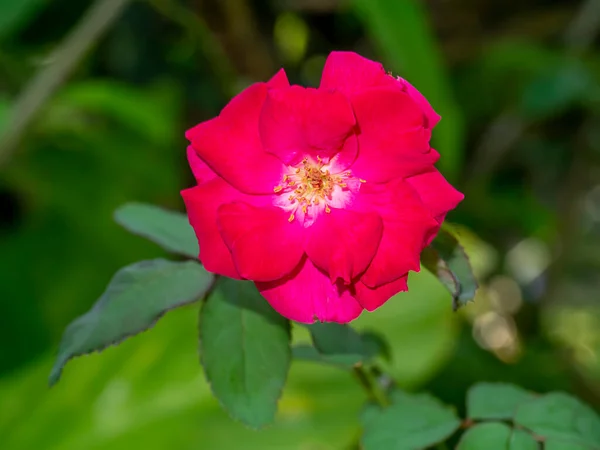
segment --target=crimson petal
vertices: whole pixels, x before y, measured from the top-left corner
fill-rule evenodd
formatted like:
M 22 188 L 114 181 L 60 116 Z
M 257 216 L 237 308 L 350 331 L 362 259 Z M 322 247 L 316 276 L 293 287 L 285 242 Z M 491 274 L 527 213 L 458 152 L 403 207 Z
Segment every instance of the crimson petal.
M 355 289 L 356 293 L 356 297 L 360 304 L 368 311 L 373 311 L 381 306 L 389 300 L 393 296 L 400 292 L 407 291 L 408 287 L 407 283 L 408 275 L 405 275 L 400 278 L 389 283 L 373 288 L 369 287 L 361 282 L 356 283 Z
M 231 252 L 235 266 L 242 277 L 256 281 L 270 281 L 278 279 L 290 273 L 298 264 L 304 253 L 301 240 L 302 233 L 301 226 L 297 221 L 288 223 L 288 214 L 281 209 L 271 206 L 257 207 L 241 202 L 233 202 L 219 207 L 217 215 L 218 226 L 224 241 Z
M 258 119 L 268 91 L 268 86 L 264 83 L 258 83 L 251 86 L 234 98 L 224 109 L 218 117 L 202 123 L 187 131 L 186 136 L 198 154 L 215 172 L 240 191 L 251 194 L 263 194 L 272 193 L 273 187 L 279 183 L 284 168 L 280 161 L 274 156 L 263 150 L 258 131 Z
M 288 318 L 295 321 L 305 323 L 313 323 L 314 321 L 346 323 L 352 321 L 360 315 L 363 308 L 351 294 L 349 289 L 340 283 L 332 284 L 326 274 L 316 268 L 309 259 L 305 257 L 293 273 L 280 280 L 264 283 L 255 283 L 258 289 L 276 311 Z
M 406 177 L 426 171 L 436 162 L 439 156 L 429 145 L 430 131 L 423 127 L 423 114 L 414 101 L 405 92 L 388 89 L 371 89 L 351 97 L 359 129 L 359 155 L 352 167 L 352 173 L 370 182 L 386 182 L 399 177 Z
M 330 213 L 322 213 L 314 224 L 307 229 L 307 241 L 305 247 L 307 253 L 312 262 L 321 269 L 328 273 L 332 282 L 340 279 L 347 284 L 366 270 L 369 264 L 374 257 L 381 239 L 383 228 L 381 217 L 375 212 L 359 212 L 333 208 Z
M 214 172 L 197 154 L 193 147 L 191 145 L 187 147 L 187 155 L 188 163 L 193 174 L 199 184 L 209 180 L 213 179 L 218 176 Z
M 411 270 L 420 271 L 420 254 L 426 244 L 426 238 L 440 226 L 434 219 L 417 194 L 405 180 L 397 179 L 385 185 L 363 185 L 360 193 L 353 208 L 359 211 L 375 211 L 380 215 L 383 221 L 383 234 L 376 254 L 360 281 L 372 288 L 393 282 L 406 274 Z
M 358 92 L 365 89 L 376 87 L 388 87 L 402 89 L 395 79 L 387 74 L 382 64 L 363 57 L 353 52 L 341 51 L 337 51 L 330 54 L 326 61 L 323 71 L 320 85 L 320 89 L 336 89 L 348 95 Z
M 208 271 L 232 278 L 241 279 L 234 265 L 230 252 L 220 235 L 216 222 L 217 210 L 223 201 L 231 201 L 244 198 L 244 194 L 240 193 L 219 177 L 195 187 L 183 190 L 181 194 L 185 203 L 189 221 L 195 232 L 200 248 L 199 259 Z
M 314 159 L 318 156 L 325 159 L 333 157 L 342 147 L 346 139 L 351 133 L 355 124 L 354 115 L 351 107 L 346 97 L 338 92 L 328 92 L 297 86 L 293 86 L 288 89 L 275 89 L 270 91 L 263 107 L 259 124 L 261 138 L 265 149 L 277 157 L 287 165 L 296 165 L 305 155 L 311 155 Z

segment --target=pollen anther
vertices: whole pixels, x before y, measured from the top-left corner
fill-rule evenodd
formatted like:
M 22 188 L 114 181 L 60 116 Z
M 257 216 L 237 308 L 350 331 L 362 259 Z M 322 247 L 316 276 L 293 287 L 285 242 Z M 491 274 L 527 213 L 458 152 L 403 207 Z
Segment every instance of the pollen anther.
M 331 213 L 331 208 L 329 204 L 339 192 L 357 189 L 356 183 L 358 179 L 353 177 L 351 171 L 347 171 L 332 174 L 329 162 L 325 163 L 321 157 L 317 155 L 316 160 L 305 158 L 291 171 L 282 176 L 282 183 L 274 188 L 275 193 L 283 191 L 289 194 L 287 198 L 290 206 L 285 208 L 291 213 L 287 221 L 292 222 L 295 218 L 299 208 L 302 213 L 301 220 L 305 221 L 304 217 L 324 210 L 327 214 Z M 361 179 L 360 182 L 364 183 L 366 181 Z

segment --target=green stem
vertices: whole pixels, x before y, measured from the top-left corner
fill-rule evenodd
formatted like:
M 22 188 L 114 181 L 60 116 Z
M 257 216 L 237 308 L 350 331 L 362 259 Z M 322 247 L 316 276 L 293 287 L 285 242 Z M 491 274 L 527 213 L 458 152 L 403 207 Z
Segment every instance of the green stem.
M 380 385 L 371 372 L 361 365 L 354 366 L 354 373 L 362 386 L 367 392 L 372 401 L 373 401 L 383 408 L 389 406 L 390 402 L 385 392 Z

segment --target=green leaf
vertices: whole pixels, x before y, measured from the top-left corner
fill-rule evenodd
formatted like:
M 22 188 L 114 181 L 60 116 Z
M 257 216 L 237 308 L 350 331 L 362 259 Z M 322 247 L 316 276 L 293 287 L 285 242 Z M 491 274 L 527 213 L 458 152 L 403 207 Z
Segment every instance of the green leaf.
M 462 436 L 456 450 L 505 450 L 509 448 L 509 444 L 511 437 L 511 428 L 506 424 L 498 422 L 491 422 L 477 425 L 471 428 Z
M 544 442 L 544 450 L 590 450 L 597 447 L 583 446 L 585 445 L 576 444 L 555 439 L 549 439 Z
M 539 450 L 539 446 L 537 442 L 532 435 L 525 431 L 520 429 L 514 429 L 510 438 L 508 450 Z
M 153 205 L 138 203 L 129 203 L 116 210 L 114 215 L 115 221 L 131 232 L 144 237 L 156 243 L 168 251 L 197 259 L 199 251 L 197 240 L 186 216 L 180 212 L 169 211 Z
M 600 449 L 600 417 L 588 406 L 571 396 L 561 392 L 547 394 L 520 406 L 515 417 L 516 423 L 530 430 L 537 435 L 549 439 L 554 439 L 574 444 L 588 446 L 593 449 Z
M 442 228 L 432 243 L 426 248 L 422 254 L 422 264 L 433 274 L 439 279 L 452 295 L 453 305 L 453 309 L 456 310 L 470 301 L 472 301 L 475 296 L 478 285 L 473 273 L 469 260 L 463 248 L 459 243 L 455 236 Z
M 425 5 L 419 0 L 353 0 L 357 15 L 365 24 L 367 30 L 378 46 L 385 59 L 398 74 L 405 78 L 425 95 L 433 107 L 443 118 L 433 133 L 434 142 L 443 155 L 439 162 L 442 172 L 452 180 L 457 176 L 462 165 L 464 132 L 464 126 L 459 106 L 453 97 L 452 88 L 439 47 L 437 43 L 430 23 Z
M 217 403 L 203 374 L 199 373 L 197 357 L 197 330 L 198 312 L 195 304 L 169 312 L 151 331 L 104 350 L 101 357 L 77 358 L 70 362 L 65 380 L 48 391 L 45 381 L 52 364 L 50 355 L 43 355 L 0 379 L 0 449 L 7 450 L 129 450 L 197 449 L 222 450 L 230 449 L 259 450 L 340 449 L 360 432 L 356 418 L 364 399 L 354 379 L 345 372 L 330 367 L 295 361 L 290 371 L 275 423 L 258 432 L 232 420 Z
M 393 357 L 392 354 L 392 349 L 389 342 L 384 338 L 381 334 L 370 331 L 366 331 L 360 334 L 361 336 L 366 350 L 366 354 L 379 355 L 384 358 L 388 362 L 392 362 Z
M 324 355 L 329 356 L 336 355 L 349 362 L 353 360 L 352 365 L 365 361 L 375 356 L 380 348 L 375 345 L 372 336 L 364 340 L 363 336 L 351 327 L 347 325 L 335 323 L 315 323 L 307 326 L 311 333 L 314 345 L 317 350 Z
M 351 325 L 362 332 L 377 330 L 390 344 L 391 359 L 378 361 L 381 368 L 395 379 L 401 386 L 415 389 L 422 385 L 440 369 L 455 351 L 459 317 L 448 308 L 448 304 L 451 300 L 448 292 L 426 269 L 418 273 L 410 273 L 409 278 L 410 291 L 399 293 L 375 311 L 363 314 Z M 426 303 L 420 300 L 427 297 Z
M 534 397 L 534 395 L 522 388 L 514 385 L 501 383 L 484 383 L 476 384 L 470 388 L 467 394 L 467 415 L 470 419 L 479 420 L 483 420 L 496 419 L 500 420 L 513 418 L 517 410 L 518 406 Z
M 273 420 L 289 368 L 291 355 L 290 346 L 290 322 L 275 312 L 258 292 L 252 283 L 222 278 L 208 299 L 200 314 L 200 341 L 202 360 L 206 375 L 215 395 L 231 416 L 254 428 L 264 426 Z
M 365 450 L 414 450 L 423 449 L 445 440 L 455 432 L 460 425 L 460 421 L 453 410 L 443 404 L 438 400 L 426 394 L 409 394 L 399 391 L 394 391 L 392 398 L 392 405 L 384 409 L 379 409 L 377 416 L 372 409 L 362 415 L 364 431 L 362 442 Z
M 174 308 L 193 302 L 204 296 L 212 286 L 214 277 L 193 261 L 183 262 L 173 262 L 162 259 L 155 259 L 136 263 L 119 270 L 111 280 L 106 290 L 90 311 L 73 321 L 64 332 L 56 361 L 49 377 L 50 385 L 56 383 L 60 377 L 62 369 L 68 360 L 74 357 L 103 349 L 149 328 L 166 312 Z
M 336 354 L 328 355 L 320 353 L 316 348 L 310 345 L 301 344 L 292 347 L 292 355 L 295 359 L 309 361 L 336 366 L 345 369 L 351 369 L 357 364 L 356 356 L 351 354 L 350 355 L 344 354 Z

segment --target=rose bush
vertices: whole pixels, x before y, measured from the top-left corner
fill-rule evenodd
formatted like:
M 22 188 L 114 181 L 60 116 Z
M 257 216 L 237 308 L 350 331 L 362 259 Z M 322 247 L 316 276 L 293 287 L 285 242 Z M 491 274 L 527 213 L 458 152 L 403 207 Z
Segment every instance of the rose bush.
M 440 156 L 430 145 L 431 131 L 440 118 L 425 98 L 405 80 L 387 74 L 382 65 L 350 52 L 333 52 L 327 60 L 318 89 L 290 85 L 283 69 L 267 83 L 253 84 L 234 98 L 217 117 L 196 126 L 187 132 L 189 163 L 199 185 L 182 191 L 190 222 L 194 229 L 200 245 L 199 258 L 207 270 L 231 278 L 252 280 L 274 309 L 287 318 L 301 322 L 325 321 L 348 322 L 359 316 L 363 309 L 374 310 L 398 292 L 407 290 L 407 273 L 420 270 L 420 253 L 435 236 L 448 211 L 456 207 L 464 196 L 453 188 L 433 166 Z

